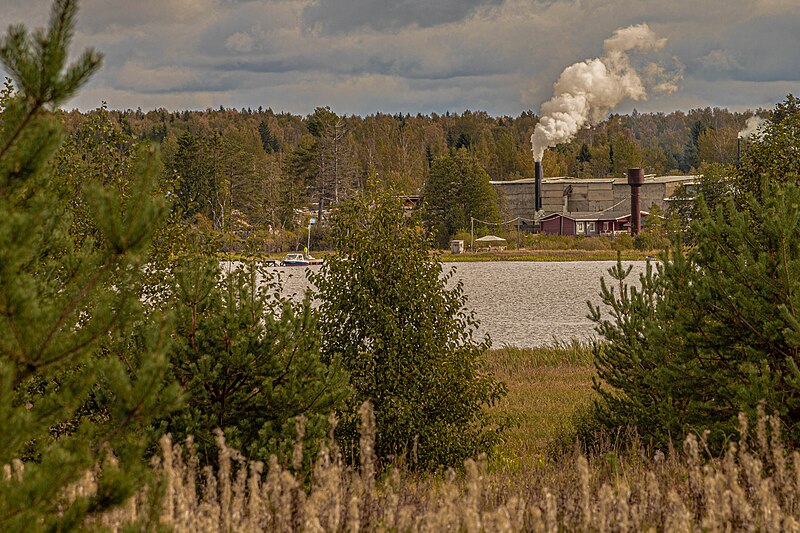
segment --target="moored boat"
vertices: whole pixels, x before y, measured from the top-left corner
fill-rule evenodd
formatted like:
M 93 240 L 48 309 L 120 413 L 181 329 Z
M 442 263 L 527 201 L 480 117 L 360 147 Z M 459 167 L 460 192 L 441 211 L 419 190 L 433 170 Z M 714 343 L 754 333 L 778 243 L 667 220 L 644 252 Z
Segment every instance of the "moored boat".
M 280 263 L 281 266 L 308 266 L 312 263 L 301 253 L 289 253 Z

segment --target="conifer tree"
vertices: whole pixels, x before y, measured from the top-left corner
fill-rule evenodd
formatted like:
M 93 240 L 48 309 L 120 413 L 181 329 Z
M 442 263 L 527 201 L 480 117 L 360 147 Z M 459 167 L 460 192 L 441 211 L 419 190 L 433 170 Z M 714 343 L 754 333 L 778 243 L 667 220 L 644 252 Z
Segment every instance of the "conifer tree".
M 597 346 L 595 357 L 599 380 L 595 386 L 601 397 L 594 414 L 609 429 L 634 425 L 642 436 L 657 446 L 666 447 L 670 438 L 679 440 L 689 432 L 711 431 L 707 443 L 719 452 L 728 438 L 736 433 L 740 411 L 754 416 L 759 402 L 765 402 L 766 410 L 779 413 L 793 442 L 800 443 L 800 372 L 797 365 L 800 346 L 800 292 L 800 187 L 792 185 L 771 191 L 761 204 L 752 199 L 748 210 L 738 210 L 730 200 L 713 214 L 705 210 L 702 219 L 693 222 L 696 246 L 686 251 L 679 245 L 655 268 L 649 267 L 640 280 L 640 288 L 631 287 L 625 279 L 630 270 L 619 265 L 611 271 L 617 290 L 603 283 L 602 296 L 611 313 L 604 318 L 596 307 L 591 314 L 606 342 Z
M 155 227 L 165 214 L 165 199 L 152 196 L 156 166 L 155 152 L 142 153 L 129 196 L 123 200 L 113 191 L 98 185 L 87 191 L 88 214 L 99 232 L 78 244 L 70 233 L 71 222 L 65 198 L 52 179 L 50 162 L 62 140 L 61 129 L 52 112 L 74 94 L 100 66 L 102 56 L 89 49 L 68 65 L 68 46 L 73 35 L 76 1 L 55 0 L 48 28 L 29 34 L 23 26 L 11 26 L 0 42 L 0 60 L 13 78 L 17 90 L 4 92 L 0 120 L 0 428 L 0 465 L 23 460 L 16 476 L 0 478 L 0 529 L 7 531 L 66 530 L 78 526 L 85 518 L 122 502 L 139 488 L 150 470 L 141 457 L 147 443 L 143 429 L 152 417 L 176 403 L 176 388 L 165 385 L 167 326 L 166 317 L 144 314 L 139 299 L 142 263 Z M 91 469 L 96 469 L 97 492 L 67 500 L 65 489 Z
M 800 443 L 800 241 L 800 186 L 793 182 L 797 171 L 795 157 L 769 147 L 782 146 L 797 152 L 798 142 L 789 142 L 791 132 L 783 121 L 780 126 L 771 126 L 757 151 L 762 183 L 748 194 L 744 208 L 732 198 L 715 198 L 717 205 L 712 212 L 701 199 L 697 217 L 690 226 L 695 244 L 686 250 L 679 242 L 655 269 L 649 265 L 637 289 L 625 280 L 630 270 L 619 264 L 610 272 L 617 286 L 602 285 L 602 298 L 611 314 L 602 315 L 599 307 L 592 307 L 591 316 L 606 342 L 596 345 L 595 360 L 599 379 L 595 386 L 601 398 L 594 408 L 595 418 L 608 428 L 632 425 L 651 443 L 663 447 L 690 432 L 710 431 L 707 442 L 712 449 L 721 452 L 727 439 L 735 435 L 740 411 L 755 417 L 757 406 L 763 401 L 767 412 L 778 412 L 792 443 Z
M 743 193 L 751 193 L 759 199 L 771 183 L 800 182 L 800 99 L 788 94 L 786 101 L 777 104 L 770 117 L 763 125 L 760 136 L 751 138 L 743 142 L 744 146 L 741 163 L 738 172 L 736 190 Z
M 189 259 L 176 269 L 174 292 L 177 317 L 176 340 L 171 359 L 171 371 L 186 393 L 186 406 L 165 419 L 166 428 L 177 440 L 193 434 L 203 461 L 212 463 L 217 454 L 215 431 L 221 428 L 228 443 L 253 460 L 267 461 L 273 453 L 282 460 L 291 459 L 298 420 L 304 419 L 307 467 L 315 456 L 319 444 L 329 433 L 328 416 L 342 405 L 349 392 L 346 373 L 336 358 L 326 364 L 320 352 L 321 343 L 316 314 L 308 301 L 295 303 L 280 297 L 280 282 L 268 271 L 251 264 L 241 266 L 223 275 L 216 260 Z

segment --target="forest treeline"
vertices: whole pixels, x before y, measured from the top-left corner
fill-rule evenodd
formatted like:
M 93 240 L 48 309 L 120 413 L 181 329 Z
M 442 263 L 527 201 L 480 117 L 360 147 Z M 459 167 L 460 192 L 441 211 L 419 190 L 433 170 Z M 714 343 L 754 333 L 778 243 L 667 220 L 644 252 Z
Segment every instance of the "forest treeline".
M 401 194 L 416 195 L 423 192 L 435 159 L 453 157 L 461 149 L 494 181 L 534 177 L 529 138 L 539 118 L 530 110 L 516 117 L 493 117 L 482 111 L 421 115 L 379 113 L 367 116 L 340 116 L 324 106 L 304 117 L 259 107 L 197 111 L 139 110 L 117 111 L 101 108 L 89 113 L 60 111 L 60 117 L 71 137 L 66 149 L 69 157 L 90 158 L 101 136 L 122 157 L 144 141 L 160 142 L 163 162 L 162 175 L 185 219 L 193 218 L 220 232 L 256 229 L 293 229 L 306 224 L 311 213 L 324 214 L 326 209 L 364 189 L 372 175 Z M 648 174 L 682 174 L 702 171 L 708 163 L 731 164 L 737 159 L 737 134 L 753 114 L 768 115 L 764 110 L 740 113 L 716 107 L 680 112 L 613 115 L 599 125 L 581 131 L 572 142 L 547 150 L 543 163 L 546 176 L 600 177 L 623 174 L 627 168 L 643 166 Z

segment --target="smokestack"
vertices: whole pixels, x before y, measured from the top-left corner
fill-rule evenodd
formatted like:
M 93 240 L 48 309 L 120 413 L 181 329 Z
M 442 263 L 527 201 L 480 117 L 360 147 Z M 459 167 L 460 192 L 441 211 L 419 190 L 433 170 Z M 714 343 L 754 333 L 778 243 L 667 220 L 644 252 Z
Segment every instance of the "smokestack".
M 628 170 L 628 183 L 631 188 L 631 236 L 634 236 L 639 233 L 641 224 L 641 215 L 639 189 L 644 183 L 644 172 L 642 168 L 632 168 Z
M 538 212 L 542 209 L 542 195 L 541 190 L 542 174 L 543 174 L 541 161 L 535 161 L 535 211 Z
M 584 126 L 597 124 L 608 118 L 609 112 L 624 100 L 644 100 L 647 96 L 647 85 L 651 85 L 654 92 L 671 93 L 678 89 L 677 83 L 681 71 L 677 64 L 673 72 L 669 72 L 656 63 L 648 63 L 645 68 L 646 76 L 643 80 L 637 72 L 631 59 L 631 53 L 646 53 L 657 52 L 663 49 L 667 40 L 656 36 L 646 23 L 618 29 L 603 44 L 604 54 L 600 57 L 578 62 L 566 68 L 554 85 L 554 96 L 540 106 L 540 118 L 531 137 L 534 161 L 541 161 L 545 149 L 571 140 Z
M 737 155 L 736 166 L 739 167 L 741 163 L 741 137 L 737 137 Z

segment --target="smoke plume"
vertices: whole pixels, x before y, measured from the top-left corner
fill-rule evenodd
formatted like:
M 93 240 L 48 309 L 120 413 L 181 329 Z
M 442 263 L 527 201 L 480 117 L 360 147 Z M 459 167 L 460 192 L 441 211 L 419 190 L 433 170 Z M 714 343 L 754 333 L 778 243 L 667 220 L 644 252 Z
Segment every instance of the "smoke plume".
M 613 108 L 625 99 L 642 100 L 647 97 L 645 83 L 632 65 L 628 53 L 635 50 L 642 52 L 655 52 L 665 47 L 666 39 L 659 39 L 646 23 L 615 30 L 613 35 L 604 41 L 604 56 L 575 63 L 565 69 L 554 86 L 554 96 L 541 106 L 541 118 L 531 138 L 534 161 L 541 161 L 545 148 L 571 140 L 580 128 L 588 124 L 595 124 L 604 119 Z M 669 78 L 667 72 L 657 64 L 651 63 L 644 68 L 646 82 L 652 86 L 654 91 L 667 93 L 675 91 L 680 73 Z
M 756 115 L 748 118 L 745 125 L 745 129 L 741 130 L 738 134 L 738 139 L 747 138 L 755 135 L 760 136 L 760 128 L 766 120 Z

